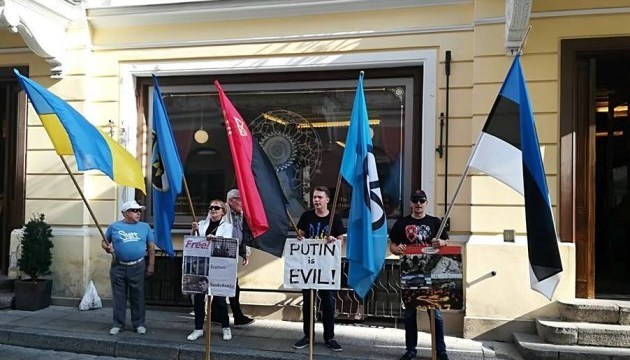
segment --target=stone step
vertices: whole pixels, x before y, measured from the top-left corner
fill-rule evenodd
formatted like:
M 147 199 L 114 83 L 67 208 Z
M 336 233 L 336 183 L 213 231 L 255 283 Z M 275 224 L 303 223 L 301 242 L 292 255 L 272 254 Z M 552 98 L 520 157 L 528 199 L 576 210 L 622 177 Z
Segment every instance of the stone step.
M 0 275 L 0 290 L 7 289 L 12 291 L 14 289 L 14 285 L 15 279 L 9 278 L 8 276 L 4 275 Z
M 0 290 L 0 309 L 12 308 L 13 307 L 14 297 L 14 293 L 12 290 L 2 289 L 4 290 Z
M 630 347 L 630 326 L 626 325 L 610 324 L 600 324 L 580 322 L 570 322 L 546 319 L 536 319 L 536 323 L 538 335 L 551 344 L 566 345 L 600 346 L 607 347 Z
M 539 336 L 532 334 L 515 333 L 513 336 L 516 347 L 522 355 L 524 359 L 531 360 L 630 360 L 630 349 L 619 348 L 615 347 L 590 346 L 574 345 L 559 345 L 546 343 Z
M 595 299 L 571 299 L 569 300 L 558 300 L 558 308 L 560 313 L 560 317 L 564 320 L 574 322 L 585 322 L 594 323 L 613 324 L 630 325 L 630 301 Z

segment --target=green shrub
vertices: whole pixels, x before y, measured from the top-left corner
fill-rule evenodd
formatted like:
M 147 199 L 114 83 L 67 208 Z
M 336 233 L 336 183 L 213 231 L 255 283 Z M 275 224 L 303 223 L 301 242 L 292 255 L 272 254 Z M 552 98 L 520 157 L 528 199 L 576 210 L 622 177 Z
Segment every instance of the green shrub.
M 37 281 L 39 277 L 50 274 L 50 269 L 52 261 L 52 254 L 53 242 L 49 239 L 53 238 L 51 226 L 46 223 L 44 214 L 34 214 L 30 220 L 25 225 L 21 243 L 21 256 L 17 263 L 19 270 L 30 277 L 32 281 Z

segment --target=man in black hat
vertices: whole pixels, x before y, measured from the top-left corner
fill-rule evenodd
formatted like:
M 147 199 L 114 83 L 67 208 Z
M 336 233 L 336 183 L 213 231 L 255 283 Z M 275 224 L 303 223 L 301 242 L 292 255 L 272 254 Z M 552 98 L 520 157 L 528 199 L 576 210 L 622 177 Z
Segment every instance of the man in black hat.
M 442 232 L 440 239 L 436 239 L 437 232 L 440 226 L 441 222 L 439 218 L 426 214 L 426 208 L 428 204 L 426 193 L 422 190 L 417 190 L 412 193 L 410 201 L 411 210 L 411 214 L 397 220 L 389 234 L 391 240 L 389 248 L 392 253 L 398 255 L 403 255 L 408 244 L 415 245 L 421 245 L 439 247 L 447 245 L 448 235 L 446 231 Z M 416 358 L 417 351 L 416 349 L 418 336 L 417 321 L 417 312 L 416 308 L 406 308 L 404 317 L 406 348 L 406 352 L 399 360 L 408 360 Z M 440 360 L 448 360 L 444 339 L 443 320 L 440 310 L 436 308 L 435 313 L 435 324 L 436 346 L 437 358 Z

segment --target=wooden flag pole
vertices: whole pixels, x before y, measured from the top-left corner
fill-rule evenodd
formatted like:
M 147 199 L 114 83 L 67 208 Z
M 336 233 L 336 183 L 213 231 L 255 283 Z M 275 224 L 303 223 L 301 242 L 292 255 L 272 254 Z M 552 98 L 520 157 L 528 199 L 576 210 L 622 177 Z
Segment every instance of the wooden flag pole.
M 210 360 L 211 358 L 210 350 L 211 338 L 211 310 L 212 296 L 210 296 L 206 293 L 204 298 L 206 303 L 206 307 L 207 319 L 205 322 L 205 360 Z M 203 315 L 206 316 L 206 314 Z
M 309 360 L 313 360 L 313 349 L 314 327 L 314 290 L 310 288 L 310 303 L 309 316 L 310 320 L 309 335 Z
M 86 198 L 77 181 L 64 158 L 61 154 L 59 156 L 64 166 L 71 178 L 84 203 L 86 206 L 97 228 L 101 236 L 103 241 L 107 242 L 105 235 L 95 215 Z M 113 259 L 115 259 L 115 253 L 110 253 Z
M 188 202 L 191 212 L 193 220 L 193 222 L 197 222 L 197 220 L 194 208 L 189 190 L 185 176 L 183 176 L 183 182 L 184 188 Z
M 435 321 L 435 308 L 430 308 L 429 311 L 430 322 L 431 334 L 431 358 L 432 360 L 436 360 L 436 342 Z

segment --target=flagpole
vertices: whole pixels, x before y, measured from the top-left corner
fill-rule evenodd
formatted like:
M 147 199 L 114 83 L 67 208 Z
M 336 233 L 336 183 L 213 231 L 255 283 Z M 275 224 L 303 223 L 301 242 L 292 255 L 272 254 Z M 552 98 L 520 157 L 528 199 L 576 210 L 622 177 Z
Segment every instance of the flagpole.
M 443 217 L 438 230 L 435 237 L 436 239 L 440 239 L 445 227 L 454 204 L 457 196 L 460 191 L 464 181 L 469 172 L 470 168 L 470 164 L 477 150 L 477 146 L 481 138 L 481 133 L 480 133 L 473 149 L 466 164 L 464 171 L 461 177 L 457 187 L 454 193 L 451 201 Z
M 193 204 L 185 176 L 182 177 L 183 181 L 184 188 L 188 202 L 191 212 L 193 218 L 193 222 L 197 222 L 196 214 L 195 213 Z
M 436 360 L 436 343 L 435 322 L 435 307 L 434 309 L 433 307 L 429 309 L 430 324 L 431 330 L 431 358 L 432 360 Z
M 67 163 L 62 155 L 58 155 L 71 178 L 84 203 L 86 206 L 97 228 L 102 238 L 102 240 L 107 242 L 104 232 L 101 228 L 99 223 L 84 194 L 69 167 Z M 110 254 L 114 257 L 113 253 Z
M 205 360 L 210 360 L 211 358 L 210 350 L 211 336 L 211 310 L 212 296 L 208 296 L 206 292 L 204 299 L 206 303 L 206 314 L 204 314 L 204 318 L 207 313 L 207 319 L 205 322 L 205 328 L 206 332 L 205 341 Z

